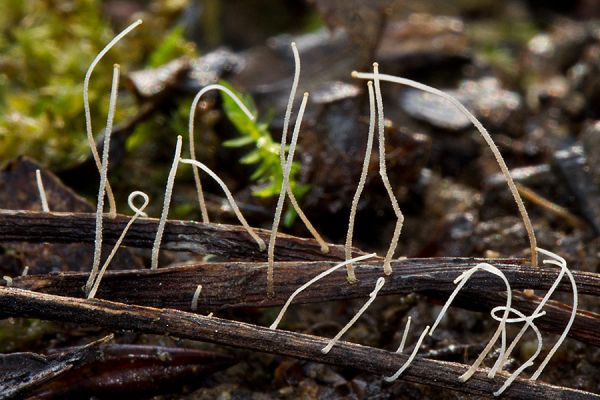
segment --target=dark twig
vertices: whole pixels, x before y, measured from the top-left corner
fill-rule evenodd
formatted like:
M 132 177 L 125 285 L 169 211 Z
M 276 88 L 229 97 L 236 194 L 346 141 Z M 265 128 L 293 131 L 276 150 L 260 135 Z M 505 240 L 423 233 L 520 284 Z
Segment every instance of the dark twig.
M 282 305 L 297 288 L 321 272 L 333 266 L 336 262 L 294 262 L 276 263 L 275 270 L 276 293 L 274 297 L 265 296 L 267 263 L 207 263 L 163 268 L 155 271 L 145 270 L 113 271 L 106 274 L 96 297 L 124 303 L 155 307 L 165 307 L 190 311 L 192 297 L 199 283 L 204 287 L 198 300 L 198 309 L 204 312 L 236 307 L 265 307 Z M 392 264 L 394 273 L 387 278 L 380 294 L 406 294 L 414 292 L 421 292 L 444 301 L 455 287 L 453 280 L 462 272 L 476 265 L 483 259 L 461 258 L 400 259 Z M 337 271 L 303 292 L 295 299 L 295 303 L 306 303 L 366 297 L 371 292 L 377 278 L 382 275 L 381 261 L 356 264 L 357 283 L 353 285 L 347 283 L 344 271 Z M 86 273 L 61 273 L 55 274 L 14 277 L 12 287 L 47 293 L 79 297 L 83 295 L 82 288 L 87 278 Z M 548 290 L 558 275 L 557 269 L 543 267 L 534 270 L 518 259 L 486 259 L 504 272 L 513 289 L 525 289 Z M 504 298 L 495 292 L 502 292 L 504 283 L 499 279 L 492 279 L 486 274 L 474 274 L 465 287 L 459 305 L 464 308 L 487 312 L 495 306 L 505 304 Z M 600 331 L 600 315 L 580 310 L 569 336 L 575 339 L 600 346 L 600 337 L 594 333 Z M 544 308 L 548 315 L 536 321 L 542 331 L 561 332 L 570 316 L 570 308 L 565 306 L 554 306 L 550 304 Z M 600 274 L 573 271 L 580 293 L 600 296 Z M 532 312 L 539 299 L 523 297 L 515 293 L 514 301 L 517 308 L 526 313 Z M 570 291 L 570 284 L 561 282 L 558 291 Z
M 218 224 L 207 224 L 188 221 L 169 220 L 166 225 L 162 243 L 162 249 L 217 255 L 233 259 L 242 259 L 246 261 L 261 261 L 266 259 L 266 252 L 261 252 L 255 242 L 241 226 Z M 26 211 L 0 210 L 0 242 L 12 242 L 89 243 L 94 241 L 95 220 L 94 214 L 78 213 L 45 213 Z M 323 254 L 318 243 L 312 239 L 307 239 L 281 234 L 278 238 L 275 251 L 278 260 L 312 261 L 317 260 L 344 260 L 344 247 L 339 245 L 330 245 L 329 253 Z M 136 221 L 125 238 L 123 245 L 142 248 L 152 248 L 159 220 L 151 218 L 141 218 Z M 105 219 L 103 226 L 103 243 L 114 245 L 130 217 L 118 216 L 114 219 Z M 271 231 L 256 229 L 259 236 L 267 241 Z M 355 254 L 365 254 L 356 249 Z
M 390 375 L 405 362 L 408 356 L 341 341 L 326 355 L 320 351 L 328 343 L 327 339 L 309 335 L 270 329 L 254 325 L 198 315 L 170 309 L 159 309 L 128 305 L 100 300 L 87 300 L 50 295 L 11 288 L 0 288 L 0 309 L 8 315 L 84 323 L 115 329 L 124 329 L 157 334 L 167 334 L 178 337 L 211 342 L 254 350 L 360 369 L 376 374 Z M 482 370 L 464 384 L 456 378 L 468 369 L 462 364 L 417 358 L 402 376 L 403 380 L 442 387 L 480 397 L 492 397 L 492 392 L 498 388 L 506 378 L 506 373 L 490 380 Z M 580 399 L 592 399 L 600 396 L 587 392 L 554 386 L 541 382 L 517 379 L 504 394 L 504 398 L 533 399 L 545 398 Z

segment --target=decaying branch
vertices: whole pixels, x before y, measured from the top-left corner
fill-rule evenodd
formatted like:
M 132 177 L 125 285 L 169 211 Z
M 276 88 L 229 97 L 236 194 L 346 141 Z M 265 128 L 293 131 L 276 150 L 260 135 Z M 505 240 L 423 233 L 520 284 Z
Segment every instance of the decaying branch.
M 211 254 L 226 257 L 230 259 L 242 259 L 246 261 L 261 261 L 266 259 L 266 252 L 261 252 L 256 243 L 241 226 L 221 224 L 207 224 L 198 222 L 169 220 L 166 224 L 161 249 L 193 252 L 199 254 Z M 90 243 L 94 241 L 95 223 L 94 214 L 80 213 L 45 213 L 25 211 L 0 210 L 0 242 L 11 242 Z M 344 246 L 331 244 L 329 253 L 323 255 L 320 245 L 314 240 L 279 234 L 275 251 L 279 260 L 313 261 L 318 260 L 344 260 Z M 158 220 L 151 218 L 140 218 L 131 228 L 124 240 L 123 245 L 141 248 L 152 248 L 158 225 Z M 130 218 L 126 216 L 118 216 L 113 219 L 105 219 L 103 226 L 103 243 L 114 244 Z M 257 234 L 267 242 L 271 231 L 256 229 Z M 354 248 L 353 252 L 358 255 L 365 254 L 359 250 Z
M 165 334 L 188 339 L 199 340 L 342 366 L 356 368 L 376 374 L 390 374 L 406 361 L 406 355 L 340 341 L 326 356 L 320 350 L 328 343 L 327 339 L 309 335 L 267 328 L 249 324 L 198 315 L 170 309 L 161 309 L 129 305 L 101 300 L 86 300 L 39 293 L 11 288 L 0 288 L 0 309 L 8 315 L 91 324 L 108 328 L 132 330 L 148 333 Z M 461 364 L 420 358 L 415 360 L 402 376 L 404 380 L 450 389 L 480 397 L 492 397 L 492 392 L 498 388 L 508 375 L 502 374 L 491 380 L 482 370 L 464 384 L 456 378 L 469 368 Z M 504 394 L 504 398 L 535 399 L 543 398 L 594 399 L 600 396 L 587 392 L 550 385 L 542 382 L 517 379 Z
M 285 262 L 275 264 L 275 280 L 277 289 L 275 297 L 265 297 L 267 263 L 230 262 L 226 263 L 205 263 L 162 268 L 158 270 L 134 270 L 108 272 L 96 297 L 114 301 L 153 307 L 164 307 L 190 311 L 193 297 L 198 285 L 204 286 L 197 302 L 197 309 L 204 312 L 237 307 L 260 307 L 281 306 L 297 288 L 321 272 L 332 267 L 335 262 Z M 420 292 L 444 301 L 455 286 L 453 280 L 462 273 L 484 260 L 469 258 L 428 258 L 399 260 L 393 263 L 393 274 L 387 277 L 380 294 L 404 294 Z M 382 262 L 359 262 L 356 267 L 357 284 L 349 285 L 343 271 L 337 271 L 304 291 L 294 300 L 295 304 L 367 297 L 378 277 L 382 276 Z M 558 275 L 558 270 L 549 267 L 531 268 L 518 259 L 487 259 L 505 274 L 513 289 L 533 288 L 540 294 L 550 287 Z M 53 274 L 15 277 L 11 286 L 33 291 L 75 297 L 83 296 L 82 287 L 87 277 L 87 273 L 59 273 Z M 492 308 L 505 303 L 504 297 L 496 292 L 503 290 L 501 281 L 482 274 L 474 274 L 459 297 L 457 305 L 471 310 L 488 312 Z M 600 347 L 600 315 L 580 310 L 568 336 Z M 535 322 L 541 330 L 560 333 L 570 318 L 570 307 L 551 302 L 544 309 L 548 314 Z M 600 274 L 573 271 L 580 294 L 600 295 Z M 540 298 L 520 296 L 515 292 L 514 302 L 522 312 L 532 312 Z M 556 290 L 571 291 L 570 285 L 561 282 Z

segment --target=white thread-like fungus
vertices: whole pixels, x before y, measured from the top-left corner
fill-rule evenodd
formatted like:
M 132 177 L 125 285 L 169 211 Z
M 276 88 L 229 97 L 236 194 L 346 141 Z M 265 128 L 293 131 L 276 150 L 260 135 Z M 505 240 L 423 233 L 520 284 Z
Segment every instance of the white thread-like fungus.
M 197 285 L 197 286 L 192 298 L 191 306 L 191 310 L 196 311 L 198 306 L 198 302 L 199 296 L 202 290 L 203 286 L 201 284 Z
M 182 137 L 180 134 L 177 138 L 176 148 L 172 165 L 169 173 L 165 190 L 165 196 L 164 198 L 163 207 L 159 221 L 157 232 L 152 250 L 151 263 L 151 270 L 156 270 L 158 267 L 158 262 L 160 247 L 170 205 L 175 178 L 181 155 Z
M 531 256 L 531 262 L 533 266 L 537 267 L 538 263 L 537 256 L 537 243 L 533 227 L 524 205 L 504 160 L 497 147 L 488 132 L 474 115 L 454 97 L 442 91 L 415 81 L 408 79 L 385 74 L 367 73 L 353 71 L 351 76 L 359 79 L 374 80 L 377 75 L 379 80 L 395 83 L 415 88 L 443 98 L 451 103 L 462 113 L 467 117 L 480 133 L 491 150 L 502 172 L 506 179 L 510 191 L 516 203 L 527 232 L 530 244 Z
M 129 220 L 106 260 L 105 261 L 96 278 L 93 286 L 88 295 L 88 299 L 94 298 L 96 294 L 103 276 L 110 263 L 116 254 L 117 251 L 131 226 L 139 216 L 147 217 L 147 214 L 143 211 L 147 206 L 149 202 L 149 199 L 146 193 L 139 191 L 133 191 L 128 198 L 128 204 L 130 208 L 135 213 L 130 220 Z M 136 196 L 141 196 L 143 199 L 143 203 L 139 208 L 134 205 L 133 201 Z
M 402 338 L 399 346 L 397 350 L 396 349 L 396 353 L 402 353 L 404 348 L 410 327 L 412 318 L 410 317 L 412 316 L 408 316 L 405 326 Z
M 203 95 L 212 90 L 217 90 L 221 91 L 229 96 L 248 117 L 251 121 L 255 118 L 244 104 L 231 90 L 224 86 L 219 84 L 212 84 L 206 86 L 199 91 L 194 98 L 190 108 L 188 131 L 189 135 L 190 157 L 192 160 L 196 160 L 195 148 L 194 131 L 195 115 L 198 103 Z M 193 169 L 193 173 L 197 192 L 198 200 L 203 222 L 208 223 L 209 219 L 203 193 L 199 171 L 197 169 Z
M 271 233 L 268 248 L 268 259 L 267 282 L 267 293 L 272 296 L 274 293 L 273 272 L 274 258 L 274 251 L 277 233 L 280 221 L 286 193 L 287 187 L 289 183 L 289 177 L 294 154 L 302 120 L 309 95 L 308 93 L 304 93 L 303 99 L 299 109 L 294 128 L 290 145 L 287 161 L 286 161 L 283 173 L 283 181 L 276 208 Z
M 378 68 L 378 63 L 374 63 L 373 68 L 374 72 L 372 73 L 375 90 L 375 97 L 376 101 L 378 118 L 377 120 L 379 136 L 379 172 L 389 198 L 396 217 L 397 218 L 392 238 L 390 242 L 390 246 L 384 260 L 384 272 L 387 276 L 392 273 L 391 262 L 398 243 L 399 237 L 403 226 L 404 218 L 393 190 L 387 175 L 386 162 L 385 140 L 384 131 L 385 125 L 383 107 L 383 102 L 380 85 L 380 76 Z
M 103 151 L 102 158 L 102 162 L 100 170 L 100 181 L 97 201 L 96 220 L 95 243 L 92 268 L 91 272 L 85 287 L 86 294 L 89 294 L 93 283 L 97 275 L 100 261 L 102 246 L 102 238 L 104 202 L 105 192 L 108 182 L 107 176 L 108 172 L 108 161 L 113 122 L 116 109 L 120 69 L 119 64 L 114 64 L 113 75 L 106 128 L 105 130 Z
M 22 272 L 21 276 L 27 276 L 29 271 L 29 266 L 25 266 Z
M 367 309 L 376 298 L 378 293 L 385 284 L 385 279 L 381 276 L 376 282 L 374 290 L 369 294 L 369 298 L 367 301 L 353 317 L 338 333 L 335 337 L 331 339 L 328 343 L 321 351 L 323 354 L 327 354 L 337 342 L 354 324 Z
M 39 193 L 43 212 L 49 212 L 49 209 L 46 194 L 43 183 L 40 170 L 36 168 L 36 179 L 38 190 Z
M 352 256 L 351 252 L 355 218 L 359 201 L 365 184 L 372 150 L 375 121 L 375 103 L 374 98 L 373 85 L 371 81 L 367 83 L 369 98 L 370 114 L 368 136 L 364 160 L 358 185 L 351 204 L 350 214 L 345 246 L 345 257 L 348 261 Z M 356 278 L 354 272 L 352 264 L 347 264 L 347 278 L 350 283 L 356 282 Z
M 373 257 L 377 254 L 374 253 L 370 254 L 361 256 L 339 263 L 323 272 L 318 275 L 312 279 L 295 290 L 292 294 L 287 300 L 274 322 L 270 325 L 270 329 L 276 329 L 283 317 L 285 313 L 295 297 L 300 293 L 321 279 L 329 275 L 340 268 L 352 262 L 356 262 L 365 260 Z
M 429 335 L 431 336 L 442 319 L 454 299 L 458 293 L 474 273 L 480 270 L 493 274 L 501 278 L 505 284 L 507 298 L 505 306 L 506 310 L 502 319 L 499 324 L 497 329 L 492 337 L 484 349 L 480 354 L 476 360 L 464 374 L 459 377 L 460 380 L 465 381 L 469 379 L 475 372 L 494 345 L 501 333 L 501 345 L 499 359 L 503 358 L 506 347 L 506 322 L 511 306 L 512 298 L 512 294 L 510 285 L 504 274 L 498 268 L 486 263 L 481 263 L 464 272 L 453 281 L 457 286 L 447 300 L 431 328 Z
M 280 161 L 282 170 L 284 169 L 285 163 L 285 149 L 287 138 L 288 129 L 293 107 L 293 103 L 298 86 L 301 67 L 299 53 L 297 49 L 296 44 L 292 41 L 291 46 L 294 57 L 295 69 L 293 81 L 284 116 L 284 120 L 280 150 Z M 329 246 L 323 239 L 307 217 L 301 209 L 293 192 L 291 187 L 288 184 L 287 189 L 287 194 L 292 205 L 297 214 L 313 237 L 319 243 L 322 253 L 329 253 Z
M 226 196 L 231 207 L 242 225 L 248 233 L 258 244 L 260 251 L 264 251 L 266 248 L 265 242 L 256 233 L 252 227 L 247 222 L 236 203 L 231 193 L 224 182 L 209 168 L 199 161 L 190 159 L 181 159 L 180 162 L 184 164 L 190 164 L 201 169 L 209 175 L 214 180 L 219 184 Z
M 406 362 L 398 369 L 398 371 L 391 376 L 383 378 L 387 382 L 392 382 L 398 379 L 401 374 L 408 368 L 414 359 L 417 353 L 420 348 L 423 341 L 428 332 L 430 327 L 426 325 L 426 327 L 421 334 L 414 348 Z
M 85 75 L 83 86 L 83 97 L 87 139 L 90 149 L 99 173 L 101 173 L 101 161 L 96 146 L 93 135 L 90 106 L 89 105 L 89 82 L 93 71 L 99 62 L 109 50 L 125 36 L 142 23 L 142 20 L 138 19 L 111 40 L 98 54 L 91 63 Z M 116 214 L 116 206 L 114 196 L 110 184 L 107 184 L 106 189 L 109 205 L 109 215 L 112 219 Z
M 542 337 L 540 332 L 536 325 L 532 321 L 536 318 L 543 316 L 546 312 L 542 312 L 528 317 L 518 310 L 513 308 L 509 310 L 517 315 L 520 318 L 510 318 L 505 321 L 509 323 L 526 322 L 527 326 L 531 326 L 536 335 L 538 343 L 536 350 L 532 356 L 516 370 L 510 375 L 501 388 L 494 392 L 494 396 L 500 396 L 510 385 L 524 370 L 532 365 L 542 349 Z M 492 309 L 491 314 L 495 320 L 500 321 L 500 318 L 495 315 L 496 311 L 500 311 L 506 307 L 499 306 Z M 487 375 L 490 377 L 491 372 Z

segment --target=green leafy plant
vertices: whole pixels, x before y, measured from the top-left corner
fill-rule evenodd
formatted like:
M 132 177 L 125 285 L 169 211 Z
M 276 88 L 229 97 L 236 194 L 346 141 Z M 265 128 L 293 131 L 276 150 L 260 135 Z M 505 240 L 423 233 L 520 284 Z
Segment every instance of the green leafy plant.
M 255 197 L 266 198 L 278 196 L 282 187 L 283 177 L 283 171 L 281 167 L 279 153 L 281 144 L 273 140 L 268 128 L 268 121 L 259 118 L 255 104 L 251 97 L 242 95 L 225 82 L 220 82 L 240 98 L 256 118 L 251 122 L 230 96 L 222 96 L 224 112 L 240 134 L 240 137 L 225 141 L 222 145 L 232 148 L 246 148 L 250 150 L 238 161 L 242 164 L 258 166 L 249 178 L 260 186 L 252 192 Z M 309 185 L 300 184 L 296 179 L 301 166 L 300 162 L 293 162 L 290 169 L 289 184 L 297 199 L 301 199 L 310 189 Z M 297 215 L 293 208 L 288 208 L 284 218 L 284 225 L 289 226 L 293 223 Z

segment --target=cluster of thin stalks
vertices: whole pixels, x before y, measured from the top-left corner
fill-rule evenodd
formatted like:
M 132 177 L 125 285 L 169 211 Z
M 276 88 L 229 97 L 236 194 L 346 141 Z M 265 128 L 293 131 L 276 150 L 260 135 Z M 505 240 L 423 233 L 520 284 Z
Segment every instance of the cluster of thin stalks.
M 568 334 L 577 311 L 578 299 L 575 281 L 563 258 L 549 251 L 537 248 L 535 233 L 523 203 L 502 156 L 485 128 L 458 100 L 446 93 L 426 85 L 407 79 L 379 73 L 378 63 L 373 63 L 373 73 L 353 72 L 352 77 L 366 80 L 369 103 L 369 125 L 365 153 L 361 173 L 351 205 L 345 248 L 345 260 L 316 276 L 298 288 L 288 299 L 270 328 L 276 330 L 292 301 L 303 291 L 345 266 L 347 270 L 347 279 L 351 284 L 357 281 L 354 264 L 376 257 L 375 253 L 352 258 L 352 245 L 357 208 L 364 189 L 373 146 L 376 125 L 378 130 L 379 175 L 384 185 L 396 218 L 395 227 L 382 267 L 383 275 L 392 274 L 391 262 L 397 247 L 404 219 L 387 174 L 385 139 L 385 122 L 381 82 L 389 82 L 408 86 L 444 98 L 460 110 L 474 125 L 490 148 L 506 180 L 527 231 L 531 250 L 531 265 L 537 266 L 539 252 L 548 258 L 542 262 L 561 268 L 557 278 L 533 313 L 529 316 L 512 307 L 512 290 L 504 274 L 491 264 L 481 263 L 459 275 L 454 282 L 456 286 L 433 323 L 421 332 L 406 362 L 392 375 L 383 379 L 390 382 L 398 379 L 414 360 L 426 337 L 433 335 L 458 293 L 475 273 L 487 273 L 501 279 L 506 287 L 506 304 L 495 308 L 489 314 L 499 324 L 487 344 L 467 371 L 457 379 L 464 382 L 472 377 L 499 341 L 497 361 L 487 374 L 491 379 L 501 371 L 524 334 L 529 328 L 536 334 L 538 348 L 530 358 L 510 375 L 494 395 L 501 395 L 519 375 L 534 364 L 542 350 L 542 336 L 534 321 L 546 313 L 542 310 L 566 273 L 572 286 L 573 306 L 570 320 L 560 337 L 529 379 L 536 380 Z M 151 269 L 158 269 L 160 248 L 170 206 L 177 171 L 180 164 L 192 165 L 199 204 L 203 222 L 209 222 L 200 176 L 201 171 L 211 177 L 222 189 L 240 223 L 262 251 L 267 250 L 267 294 L 274 295 L 274 275 L 275 245 L 286 196 L 309 231 L 319 244 L 323 253 L 330 251 L 328 246 L 302 211 L 289 184 L 289 178 L 304 113 L 308 102 L 309 94 L 305 92 L 298 109 L 286 157 L 287 137 L 301 70 L 300 58 L 296 45 L 291 44 L 295 65 L 295 72 L 285 113 L 280 152 L 280 157 L 283 179 L 275 211 L 268 246 L 247 222 L 236 203 L 231 192 L 215 172 L 196 159 L 194 135 L 195 112 L 202 96 L 212 90 L 219 90 L 230 96 L 250 120 L 255 118 L 241 100 L 227 88 L 219 84 L 208 85 L 198 92 L 191 105 L 188 130 L 190 159 L 182 158 L 182 136 L 178 136 L 174 156 L 165 187 L 165 193 L 151 258 Z M 96 215 L 96 238 L 92 270 L 85 288 L 88 299 L 95 298 L 102 278 L 131 226 L 137 218 L 147 216 L 144 210 L 149 202 L 148 195 L 138 191 L 131 193 L 128 200 L 130 208 L 134 213 L 101 268 L 102 228 L 105 195 L 109 204 L 109 217 L 116 214 L 115 201 L 108 180 L 109 146 L 117 99 L 119 76 L 119 66 L 115 64 L 101 160 L 94 144 L 88 98 L 89 79 L 95 66 L 112 46 L 142 22 L 137 20 L 113 39 L 92 62 L 84 80 L 84 98 L 87 138 L 100 175 Z M 375 286 L 365 303 L 351 319 L 327 344 L 321 351 L 326 355 L 368 309 L 385 284 L 385 276 L 377 278 Z M 36 176 L 43 212 L 49 210 L 39 169 Z M 407 318 L 397 353 L 403 353 L 411 325 L 411 317 Z M 509 345 L 507 339 L 507 324 L 524 324 Z M 203 285 L 198 285 L 191 301 L 191 309 L 196 311 Z M 136 197 L 144 199 L 140 207 L 133 204 Z

